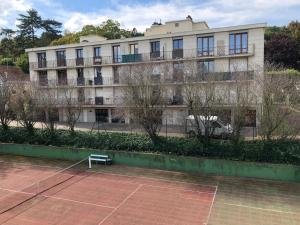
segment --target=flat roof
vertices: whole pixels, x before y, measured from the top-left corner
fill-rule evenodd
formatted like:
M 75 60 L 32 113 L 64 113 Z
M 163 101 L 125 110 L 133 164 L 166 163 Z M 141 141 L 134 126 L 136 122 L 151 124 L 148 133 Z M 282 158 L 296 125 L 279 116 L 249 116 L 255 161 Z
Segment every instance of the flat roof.
M 147 36 L 143 36 L 135 37 L 120 39 L 114 39 L 101 41 L 91 42 L 85 42 L 77 43 L 62 45 L 48 46 L 35 48 L 31 48 L 24 50 L 27 52 L 35 52 L 40 51 L 51 50 L 67 48 L 75 48 L 79 47 L 92 46 L 108 44 L 114 44 L 128 42 L 140 41 L 147 40 L 166 38 L 167 38 L 175 36 L 184 36 L 197 35 L 212 33 L 224 32 L 241 30 L 250 29 L 261 28 L 265 28 L 267 25 L 267 23 L 256 23 L 254 24 L 240 25 L 236 26 L 232 26 L 216 28 L 212 28 L 201 30 L 190 31 L 182 32 L 167 34 L 163 34 Z

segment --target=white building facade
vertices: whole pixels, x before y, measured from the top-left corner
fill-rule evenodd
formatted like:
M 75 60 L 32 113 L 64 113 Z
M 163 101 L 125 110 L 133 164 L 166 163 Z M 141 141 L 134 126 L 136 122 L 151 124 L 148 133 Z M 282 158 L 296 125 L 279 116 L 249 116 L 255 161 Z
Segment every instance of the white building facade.
M 196 61 L 206 73 L 220 74 L 219 82 L 231 82 L 232 72 L 243 71 L 249 75 L 249 80 L 254 80 L 259 76 L 254 68 L 263 68 L 264 62 L 264 33 L 265 23 L 216 28 L 209 28 L 205 22 L 194 22 L 190 16 L 183 20 L 172 21 L 161 24 L 155 23 L 148 29 L 143 36 L 110 40 L 98 36 L 92 35 L 81 37 L 80 43 L 57 46 L 50 46 L 25 50 L 29 54 L 30 72 L 30 80 L 38 83 L 41 88 L 49 88 L 58 87 L 58 96 L 60 95 L 59 87 L 70 85 L 74 88 L 74 98 L 83 100 L 83 109 L 79 121 L 87 122 L 129 123 L 129 118 L 125 115 L 123 119 L 115 116 L 118 106 L 117 99 L 122 98 L 122 87 L 126 84 L 122 83 L 122 67 L 130 65 L 132 66 L 143 63 L 168 63 L 176 69 L 187 61 Z M 170 92 L 171 101 L 167 107 L 164 120 L 169 124 L 182 124 L 188 113 L 187 108 L 178 96 L 182 95 L 173 88 Z M 63 107 L 59 110 L 59 120 L 64 122 L 65 118 Z M 257 110 L 254 106 L 253 111 L 248 113 L 255 117 Z M 168 81 L 176 81 L 172 77 Z

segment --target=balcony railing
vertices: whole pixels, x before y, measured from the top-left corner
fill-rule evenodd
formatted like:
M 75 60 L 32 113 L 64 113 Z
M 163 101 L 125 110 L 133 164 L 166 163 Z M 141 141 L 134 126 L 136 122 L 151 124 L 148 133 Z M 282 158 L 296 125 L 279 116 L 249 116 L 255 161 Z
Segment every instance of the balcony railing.
M 171 77 L 170 75 L 164 76 L 159 74 L 157 75 L 153 75 L 152 80 L 153 83 L 157 83 L 159 82 L 167 84 L 171 84 L 189 82 L 195 82 L 218 81 L 233 81 L 238 79 L 243 80 L 254 80 L 254 71 L 239 71 L 237 72 L 212 72 L 206 73 L 200 72 L 189 77 L 179 73 L 174 73 Z M 70 87 L 83 86 L 92 86 L 115 85 L 126 85 L 126 81 L 124 79 L 120 79 L 117 81 L 112 77 L 98 77 L 90 78 L 78 77 L 77 79 L 73 79 L 43 80 L 39 81 L 39 85 L 42 87 L 44 86 L 54 88 L 57 86 L 65 86 L 69 85 Z
M 84 58 L 76 58 L 76 66 L 83 66 L 84 64 Z
M 75 59 L 58 60 L 49 60 L 41 65 L 37 62 L 30 62 L 30 69 L 55 69 L 58 67 L 65 67 L 69 68 L 80 67 L 90 67 L 100 65 L 122 64 L 133 63 L 146 62 L 167 60 L 194 59 L 228 57 L 232 57 L 244 55 L 246 56 L 253 55 L 255 50 L 254 45 L 250 45 L 246 48 L 242 49 L 230 49 L 229 46 L 220 46 L 208 49 L 209 50 L 197 49 L 179 49 L 171 51 L 161 51 L 149 53 L 133 54 L 126 54 L 118 57 L 108 56 L 95 57 Z

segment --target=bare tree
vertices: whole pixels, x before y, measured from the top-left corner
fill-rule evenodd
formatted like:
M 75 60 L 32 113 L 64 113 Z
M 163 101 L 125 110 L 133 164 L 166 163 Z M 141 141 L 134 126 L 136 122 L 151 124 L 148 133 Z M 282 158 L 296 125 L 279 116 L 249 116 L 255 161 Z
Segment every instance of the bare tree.
M 183 86 L 185 98 L 185 102 L 191 115 L 193 116 L 195 122 L 195 126 L 197 133 L 196 135 L 199 140 L 205 143 L 209 143 L 209 139 L 213 137 L 214 132 L 214 128 L 211 121 L 212 121 L 216 113 L 224 101 L 222 91 L 222 86 L 218 86 L 218 84 L 216 81 L 216 77 L 212 74 L 207 73 L 199 68 L 198 62 L 186 62 L 184 65 L 184 84 Z M 204 127 L 204 133 L 203 131 L 202 127 Z
M 254 71 L 239 71 L 238 68 L 234 68 L 232 73 L 232 82 L 228 83 L 230 96 L 229 102 L 232 112 L 233 118 L 231 122 L 232 129 L 232 133 L 231 138 L 234 143 L 237 144 L 241 141 L 242 137 L 241 132 L 247 121 L 246 120 L 247 113 L 252 109 L 256 107 L 257 102 L 257 98 L 254 91 L 256 89 L 254 81 L 253 82 Z
M 79 89 L 75 87 L 76 86 L 69 82 L 67 86 L 58 87 L 59 95 L 59 105 L 64 111 L 66 117 L 66 121 L 70 131 L 71 131 L 73 134 L 76 123 L 79 121 L 81 113 L 82 113 L 82 109 L 84 102 L 85 101 L 84 96 L 78 94 Z
M 274 137 L 279 138 L 290 138 L 294 136 L 300 130 L 300 126 L 294 128 L 288 122 L 288 117 L 294 112 L 298 113 L 296 109 L 299 104 L 299 93 L 297 89 L 297 81 L 296 76 L 291 75 L 291 74 L 282 68 L 271 65 L 267 65 L 265 71 L 263 82 L 259 82 L 259 84 L 263 85 L 262 110 L 261 125 L 261 134 L 264 139 L 270 140 Z
M 5 75 L 0 75 L 0 121 L 3 129 L 8 129 L 10 123 L 13 118 L 12 103 L 12 86 L 10 82 L 7 79 Z
M 33 131 L 35 122 L 36 122 L 35 118 L 37 106 L 37 90 L 33 83 L 31 83 L 19 81 L 20 82 L 14 82 L 14 93 L 12 97 L 13 108 L 15 115 L 16 113 L 16 118 L 21 125 L 31 132 Z
M 123 67 L 123 71 L 125 78 L 125 86 L 123 89 L 123 105 L 128 112 L 132 120 L 138 124 L 142 126 L 152 140 L 155 141 L 161 128 L 162 124 L 162 118 L 164 110 L 166 106 L 165 87 L 161 81 L 160 73 L 164 70 L 163 66 L 160 67 L 160 72 L 159 74 L 155 71 L 158 65 L 154 64 L 142 64 L 133 66 Z
M 43 114 L 43 121 L 47 129 L 48 129 L 52 132 L 56 131 L 55 130 L 55 123 L 57 122 L 58 118 L 58 106 L 57 89 L 53 88 L 40 88 L 38 91 L 38 108 Z

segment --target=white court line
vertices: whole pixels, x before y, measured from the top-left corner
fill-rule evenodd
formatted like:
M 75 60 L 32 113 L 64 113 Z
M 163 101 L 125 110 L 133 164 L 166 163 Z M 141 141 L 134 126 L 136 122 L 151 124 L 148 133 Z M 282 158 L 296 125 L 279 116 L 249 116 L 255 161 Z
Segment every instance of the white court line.
M 260 210 L 274 212 L 281 213 L 290 214 L 297 215 L 297 213 L 295 212 L 289 212 L 278 210 L 264 208 L 258 207 L 249 206 L 245 205 L 238 204 L 224 203 L 223 204 L 232 206 L 241 207 L 253 209 L 258 210 Z
M 115 209 L 115 207 L 109 206 L 98 204 L 91 203 L 79 201 L 74 200 L 70 199 L 62 198 L 49 195 L 45 195 L 41 194 L 40 196 L 47 197 L 45 198 L 50 198 L 59 200 L 68 201 L 72 202 L 77 203 L 88 205 L 96 206 L 99 207 L 103 207 L 113 209 Z M 23 194 L 30 195 L 34 196 L 35 194 L 34 193 L 18 191 L 10 189 L 0 188 L 2 190 L 8 191 L 10 192 Z M 0 199 L 2 199 L 6 197 L 8 195 L 12 193 L 10 193 L 6 195 L 1 197 Z
M 125 204 L 127 200 L 135 194 L 143 185 L 141 184 L 130 194 L 111 212 L 101 221 L 97 224 L 100 225 L 104 222 L 115 212 L 123 205 Z
M 142 176 L 127 175 L 114 173 L 99 171 L 93 171 L 87 170 L 89 171 L 84 171 L 88 173 L 105 174 L 115 176 L 119 176 L 133 178 L 141 178 L 151 180 L 163 181 L 171 183 L 177 183 L 193 185 L 199 186 L 203 186 L 217 188 L 217 185 L 212 185 L 195 183 L 191 182 L 180 181 L 172 180 L 161 178 L 157 178 Z M 34 164 L 25 164 L 25 162 L 24 165 L 30 165 L 39 167 L 54 168 L 61 169 L 65 169 L 62 167 L 49 166 L 45 166 Z M 23 164 L 23 163 L 15 163 L 18 164 Z M 0 162 L 4 162 L 5 161 L 0 161 Z M 173 172 L 175 171 L 171 171 L 169 172 Z M 9 163 L 8 161 L 7 163 Z
M 46 195 L 40 195 L 48 198 L 50 198 L 60 200 L 72 202 L 82 204 L 89 205 L 93 206 L 102 207 L 113 209 L 117 208 L 115 207 L 109 206 L 98 204 L 91 203 L 85 202 L 74 200 L 64 198 L 52 196 Z
M 105 174 L 115 176 L 120 176 L 132 178 L 139 178 L 146 179 L 150 180 L 163 181 L 171 183 L 176 183 L 192 185 L 198 186 L 211 187 L 216 189 L 217 187 L 217 185 L 210 185 L 195 183 L 191 182 L 177 181 L 171 180 L 160 178 L 156 178 L 140 176 L 128 175 L 118 174 L 114 173 L 110 173 L 99 171 L 85 171 L 87 172 L 99 174 Z M 172 172 L 171 170 L 170 172 Z
M 208 215 L 206 223 L 202 224 L 205 225 L 207 225 L 209 221 L 213 206 L 213 205 L 215 201 L 216 193 L 217 195 L 218 186 L 217 186 L 214 194 L 213 199 L 211 203 Z
M 154 185 L 142 184 L 146 187 L 151 187 L 164 189 L 173 190 L 180 190 L 186 192 L 193 192 L 201 194 L 201 193 L 212 194 L 212 195 L 215 194 L 215 190 L 214 192 L 204 191 L 200 191 L 192 190 L 184 189 L 184 186 L 183 188 L 175 187 L 174 188 L 170 187 L 166 187 L 162 186 Z

